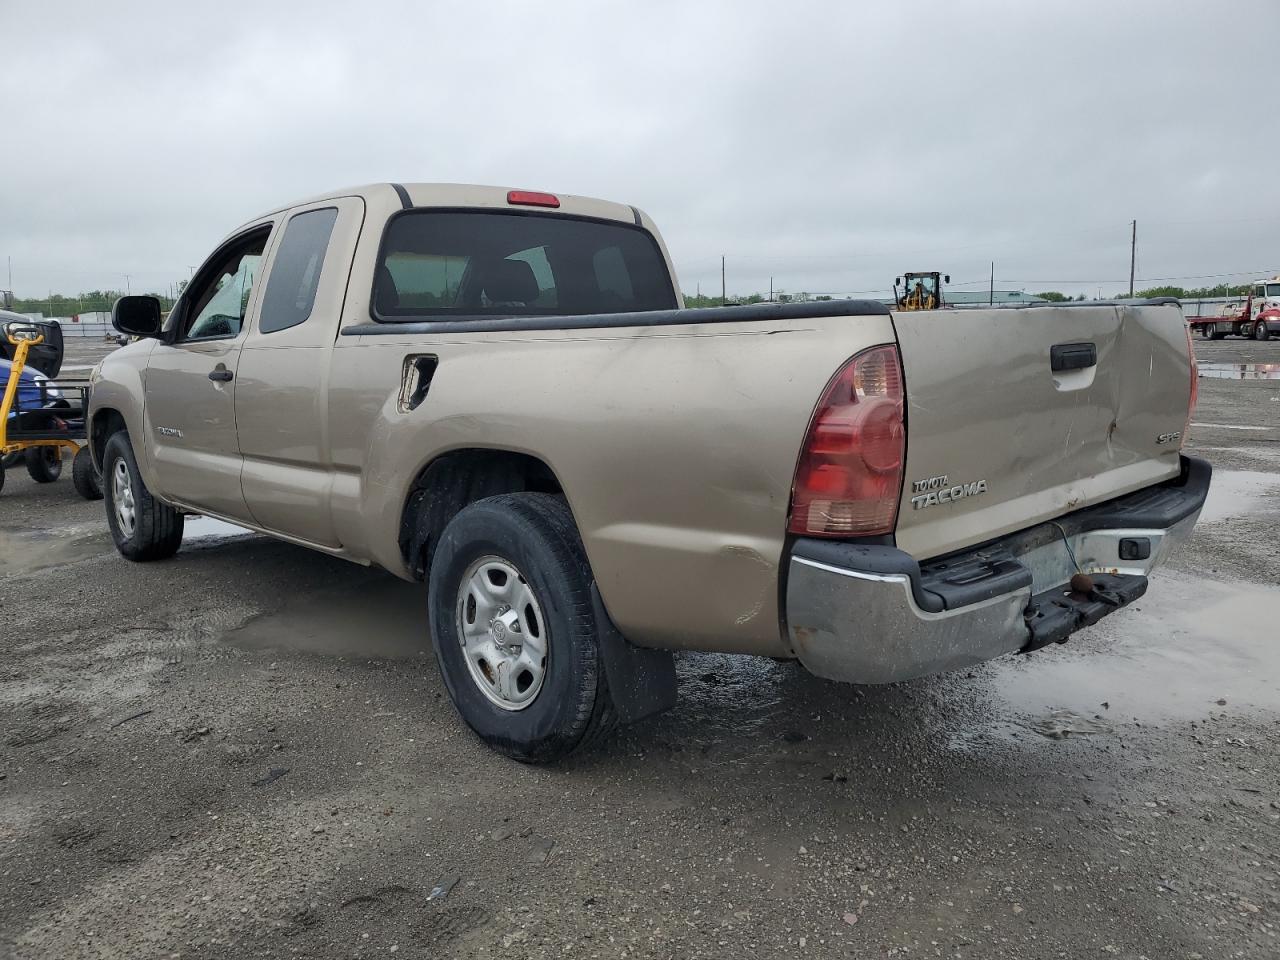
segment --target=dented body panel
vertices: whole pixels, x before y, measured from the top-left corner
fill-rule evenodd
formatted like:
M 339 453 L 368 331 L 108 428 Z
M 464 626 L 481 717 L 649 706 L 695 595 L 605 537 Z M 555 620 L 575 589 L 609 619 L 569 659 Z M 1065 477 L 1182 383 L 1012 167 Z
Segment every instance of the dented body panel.
M 940 555 L 1169 479 L 1179 473 L 1179 444 L 1160 440 L 1163 435 L 1184 430 L 1190 389 L 1188 343 L 1178 305 L 1104 305 L 895 314 L 894 321 L 906 377 L 907 452 L 904 489 L 896 534 L 898 546 L 919 559 Z M 1056 344 L 1094 344 L 1097 363 L 1082 369 L 1052 371 L 1048 352 Z M 947 482 L 918 491 L 913 484 L 940 477 Z

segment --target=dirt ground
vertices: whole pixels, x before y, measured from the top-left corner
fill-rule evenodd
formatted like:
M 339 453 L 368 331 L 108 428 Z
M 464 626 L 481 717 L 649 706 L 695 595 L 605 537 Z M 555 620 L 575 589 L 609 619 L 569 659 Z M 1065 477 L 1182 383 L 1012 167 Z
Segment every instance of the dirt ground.
M 1215 490 L 1193 539 L 1138 603 L 1056 648 L 944 677 L 872 689 L 823 683 L 792 664 L 704 655 L 680 657 L 680 706 L 557 768 L 530 768 L 501 759 L 479 744 L 452 712 L 429 652 L 422 588 L 292 546 L 196 520 L 175 560 L 138 566 L 117 557 L 106 534 L 102 505 L 79 500 L 68 479 L 42 487 L 11 469 L 0 511 L 0 957 L 775 957 L 1263 958 L 1279 956 L 1280 881 L 1280 381 L 1203 378 L 1190 449 L 1215 462 Z M 1280 342 L 1196 341 L 1205 363 L 1280 362 Z M 73 365 L 89 364 L 98 350 L 76 343 Z

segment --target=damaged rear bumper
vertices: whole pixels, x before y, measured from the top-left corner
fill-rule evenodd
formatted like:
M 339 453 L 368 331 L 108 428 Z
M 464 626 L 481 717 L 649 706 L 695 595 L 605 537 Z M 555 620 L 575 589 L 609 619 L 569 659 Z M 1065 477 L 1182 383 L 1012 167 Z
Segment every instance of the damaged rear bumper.
M 1137 599 L 1146 591 L 1147 575 L 1191 532 L 1207 496 L 1212 470 L 1206 461 L 1183 456 L 1180 477 L 955 554 L 920 563 L 894 547 L 805 539 L 796 541 L 791 552 L 786 590 L 786 624 L 793 650 L 808 670 L 824 678 L 864 684 L 888 683 L 968 666 L 1007 653 L 1030 650 L 1058 641 Z M 1079 572 L 1090 576 L 1071 590 L 1072 576 Z

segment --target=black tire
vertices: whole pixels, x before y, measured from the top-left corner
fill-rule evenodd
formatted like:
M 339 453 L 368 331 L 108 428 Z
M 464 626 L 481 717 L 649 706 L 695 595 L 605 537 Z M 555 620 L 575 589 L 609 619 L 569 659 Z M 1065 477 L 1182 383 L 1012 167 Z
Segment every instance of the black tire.
M 1203 339 L 1210 340 L 1214 338 L 1215 325 L 1211 324 L 1205 324 L 1200 326 L 1200 334 Z
M 32 447 L 25 451 L 25 460 L 28 473 L 36 483 L 52 483 L 59 479 L 62 469 L 62 447 L 47 446 L 49 447 Z
M 131 561 L 144 562 L 165 559 L 173 555 L 181 545 L 184 526 L 183 516 L 172 508 L 153 497 L 142 480 L 127 432 L 121 430 L 108 439 L 104 452 L 102 482 L 108 522 L 114 542 L 120 554 Z M 131 531 L 125 528 L 117 509 L 114 475 L 121 464 L 128 475 L 129 490 L 133 498 L 133 523 Z
M 72 461 L 72 478 L 75 489 L 84 499 L 91 501 L 104 499 L 99 473 L 93 463 L 89 448 L 86 444 L 78 450 Z
M 1270 333 L 1268 325 L 1265 321 L 1259 320 L 1254 325 L 1252 333 L 1255 340 L 1262 341 L 1266 341 L 1270 338 Z
M 520 493 L 495 496 L 468 505 L 448 524 L 434 552 L 429 578 L 428 603 L 434 647 L 444 683 L 463 720 L 488 746 L 518 761 L 543 763 L 558 760 L 605 734 L 617 721 L 598 646 L 598 634 L 591 596 L 592 573 L 571 513 L 563 498 L 547 494 Z M 468 568 L 483 557 L 496 557 L 514 567 L 532 591 L 541 613 L 546 639 L 545 669 L 540 689 L 526 706 L 513 711 L 493 704 L 474 678 L 462 648 L 458 615 L 460 594 Z
M 3 463 L 0 463 L 0 491 L 2 491 L 4 486 L 5 480 L 5 474 L 6 472 Z

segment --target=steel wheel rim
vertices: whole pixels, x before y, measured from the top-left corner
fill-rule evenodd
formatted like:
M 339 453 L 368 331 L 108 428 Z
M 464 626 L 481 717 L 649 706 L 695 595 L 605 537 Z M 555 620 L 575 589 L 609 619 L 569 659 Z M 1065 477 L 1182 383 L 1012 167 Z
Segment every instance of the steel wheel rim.
M 516 711 L 527 708 L 537 697 L 545 679 L 549 645 L 548 629 L 535 593 L 529 583 L 515 566 L 500 556 L 484 556 L 469 564 L 461 580 L 456 605 L 456 624 L 460 649 L 472 681 L 489 702 L 503 710 Z
M 113 469 L 112 487 L 113 491 L 113 504 L 118 522 L 125 537 L 131 537 L 136 525 L 136 509 L 131 477 L 127 465 L 123 459 L 118 459 Z

